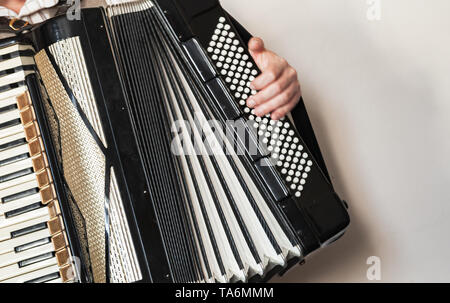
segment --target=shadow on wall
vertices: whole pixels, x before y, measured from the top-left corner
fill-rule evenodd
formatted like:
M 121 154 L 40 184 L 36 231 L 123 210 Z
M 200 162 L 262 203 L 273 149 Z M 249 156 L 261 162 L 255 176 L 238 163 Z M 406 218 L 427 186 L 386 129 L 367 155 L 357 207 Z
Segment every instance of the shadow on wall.
M 271 282 L 280 283 L 325 282 L 336 282 L 336 275 L 342 275 L 339 282 L 350 282 L 354 281 L 354 272 L 346 279 L 345 274 L 350 269 L 360 271 L 360 280 L 364 280 L 366 276 L 367 265 L 365 256 L 371 256 L 375 250 L 375 246 L 369 239 L 367 228 L 358 215 L 357 209 L 354 205 L 365 201 L 348 201 L 351 220 L 351 224 L 343 237 L 329 246 L 319 250 L 306 258 L 306 262 L 304 265 L 295 267 L 283 276 L 274 278 Z M 340 176 L 340 170 L 337 166 L 332 151 L 324 155 L 333 179 L 334 186 L 342 199 L 349 195 L 351 189 L 344 185 Z M 328 137 L 323 133 L 319 135 L 322 146 L 328 146 Z M 315 122 L 320 125 L 317 114 L 314 118 Z M 360 185 L 353 184 L 352 186 L 360 186 Z M 351 142 L 346 143 L 351 144 Z
M 361 251 L 366 250 L 370 251 L 367 245 L 364 227 L 358 220 L 353 220 L 351 227 L 343 237 L 328 247 L 323 249 L 308 257 L 305 264 L 294 268 L 283 276 L 274 278 L 271 282 L 278 283 L 318 283 L 337 282 L 329 276 L 334 274 L 332 273 L 344 272 L 349 268 L 355 268 L 355 263 L 361 264 L 360 269 L 361 281 L 366 276 L 366 260 L 361 257 Z M 341 282 L 353 282 L 343 277 Z

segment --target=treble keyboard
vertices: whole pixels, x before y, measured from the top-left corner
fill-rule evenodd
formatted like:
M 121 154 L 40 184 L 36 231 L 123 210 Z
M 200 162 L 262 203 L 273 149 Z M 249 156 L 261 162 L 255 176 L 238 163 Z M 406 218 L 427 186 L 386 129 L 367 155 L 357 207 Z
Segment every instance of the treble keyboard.
M 39 126 L 26 82 L 26 77 L 34 73 L 34 51 L 31 46 L 18 43 L 9 43 L 4 47 L 0 49 L 0 282 L 12 283 L 27 282 L 67 282 L 73 280 L 74 272 L 66 235 L 61 217 L 60 205 L 57 199 Z

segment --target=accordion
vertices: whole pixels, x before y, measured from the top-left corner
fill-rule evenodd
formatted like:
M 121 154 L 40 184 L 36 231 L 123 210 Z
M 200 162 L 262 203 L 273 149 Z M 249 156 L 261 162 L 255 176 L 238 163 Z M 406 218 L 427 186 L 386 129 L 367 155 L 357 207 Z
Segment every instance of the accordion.
M 349 223 L 346 205 L 335 193 L 318 150 L 312 134 L 289 117 L 276 121 L 267 117 L 257 117 L 246 105 L 246 99 L 257 92 L 250 89 L 250 83 L 260 72 L 248 52 L 240 25 L 225 12 L 217 0 L 142 0 L 112 4 L 108 7 L 83 9 L 77 19 L 59 16 L 15 37 L 0 41 L 0 282 L 263 282 L 301 262 L 311 253 L 333 242 L 343 235 Z

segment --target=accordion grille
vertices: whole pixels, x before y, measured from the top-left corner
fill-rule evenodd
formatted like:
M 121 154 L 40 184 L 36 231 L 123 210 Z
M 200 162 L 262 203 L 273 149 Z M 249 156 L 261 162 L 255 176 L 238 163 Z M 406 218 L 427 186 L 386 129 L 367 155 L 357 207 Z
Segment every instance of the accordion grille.
M 49 98 L 46 91 L 44 86 L 41 83 L 41 90 L 40 90 L 42 95 L 43 105 L 45 110 L 47 121 L 49 125 L 49 130 L 52 137 L 53 142 L 59 142 L 59 128 L 58 119 L 55 112 L 50 103 Z M 59 163 L 62 163 L 61 156 L 61 151 L 60 144 L 54 144 L 55 152 L 57 159 Z
M 130 231 L 127 223 L 122 201 L 114 170 L 112 169 L 111 174 L 110 187 L 111 191 L 110 196 L 110 262 L 111 282 L 116 283 L 129 283 L 141 280 L 142 276 L 138 265 L 134 247 L 130 237 Z
M 95 282 L 106 282 L 106 256 L 105 233 L 105 175 L 106 165 L 105 156 L 86 126 L 68 95 L 45 51 L 41 51 L 35 57 L 36 63 L 47 91 L 51 104 L 59 122 L 59 140 L 61 151 L 61 158 L 64 177 L 83 216 L 86 221 L 89 253 L 92 266 L 93 277 Z
M 67 196 L 67 200 L 70 207 L 73 220 L 74 224 L 81 246 L 81 252 L 80 258 L 85 266 L 88 268 L 91 267 L 88 244 L 88 239 L 86 227 L 86 222 L 77 204 L 70 193 Z
M 79 37 L 73 37 L 58 42 L 51 45 L 49 48 L 64 77 L 68 83 L 80 106 L 92 126 L 101 140 L 104 146 L 107 147 L 103 129 L 100 121 L 96 102 L 93 102 L 94 96 L 93 90 L 82 51 Z

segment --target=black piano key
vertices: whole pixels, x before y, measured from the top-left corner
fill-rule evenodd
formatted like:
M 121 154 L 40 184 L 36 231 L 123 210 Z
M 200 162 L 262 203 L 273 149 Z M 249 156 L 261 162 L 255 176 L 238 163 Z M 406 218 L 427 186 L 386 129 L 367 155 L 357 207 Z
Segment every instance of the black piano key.
M 60 278 L 60 273 L 58 272 L 54 272 L 56 273 L 49 274 L 42 277 L 41 277 L 24 282 L 26 283 L 43 283 L 47 282 Z
M 18 146 L 26 143 L 26 141 L 24 138 L 22 139 L 15 140 L 1 145 L 0 146 L 0 151 L 2 151 L 6 149 Z
M 19 155 L 9 158 L 5 159 L 0 161 L 0 166 L 2 166 L 16 162 L 23 159 L 29 158 L 29 154 L 27 153 Z
M 19 119 L 13 119 L 15 120 L 11 120 L 0 124 L 0 129 L 3 129 L 14 126 L 21 124 L 21 120 Z
M 11 232 L 11 238 L 16 238 L 22 236 L 38 231 L 42 230 L 47 228 L 47 223 L 43 222 L 45 223 L 41 223 L 31 226 L 15 231 Z
M 27 168 L 29 169 L 24 169 L 13 173 L 2 176 L 0 176 L 0 183 L 6 182 L 14 179 L 19 178 L 26 175 L 33 173 L 33 169 L 31 168 Z
M 55 256 L 54 252 L 51 252 L 43 254 L 24 260 L 19 262 L 18 264 L 19 268 L 25 267 L 36 263 L 50 259 L 54 257 Z
M 258 173 L 261 178 L 265 183 L 269 191 L 275 200 L 275 201 L 279 202 L 289 197 L 289 191 L 282 180 L 279 175 L 274 168 L 269 158 L 263 158 L 255 163 L 255 167 Z
M 22 66 L 17 66 L 17 67 L 5 70 L 1 70 L 0 73 L 0 77 L 3 76 L 12 74 L 23 71 L 31 71 L 35 70 L 35 66 L 33 65 L 26 65 Z
M 17 104 L 14 104 L 0 108 L 0 114 L 3 113 L 17 109 Z
M 34 51 L 30 49 L 26 50 L 23 50 L 17 51 L 10 53 L 2 55 L 0 55 L 0 62 L 3 61 L 8 60 L 19 57 L 30 57 L 34 56 Z
M 51 238 L 44 238 L 42 239 L 41 239 L 28 243 L 15 247 L 14 251 L 17 253 L 21 252 L 37 247 L 47 244 L 51 242 Z
M 14 201 L 31 195 L 35 194 L 39 192 L 39 190 L 38 188 L 35 188 L 31 189 L 24 191 L 11 195 L 4 197 L 1 200 L 2 203 L 6 203 Z
M 2 92 L 14 89 L 25 85 L 25 83 L 24 81 L 20 81 L 15 83 L 4 85 L 5 86 L 0 86 L 0 92 Z
M 38 203 L 31 204 L 24 207 L 13 210 L 5 213 L 5 218 L 10 218 L 32 211 L 40 208 L 44 206 L 40 203 L 42 202 L 36 202 Z

